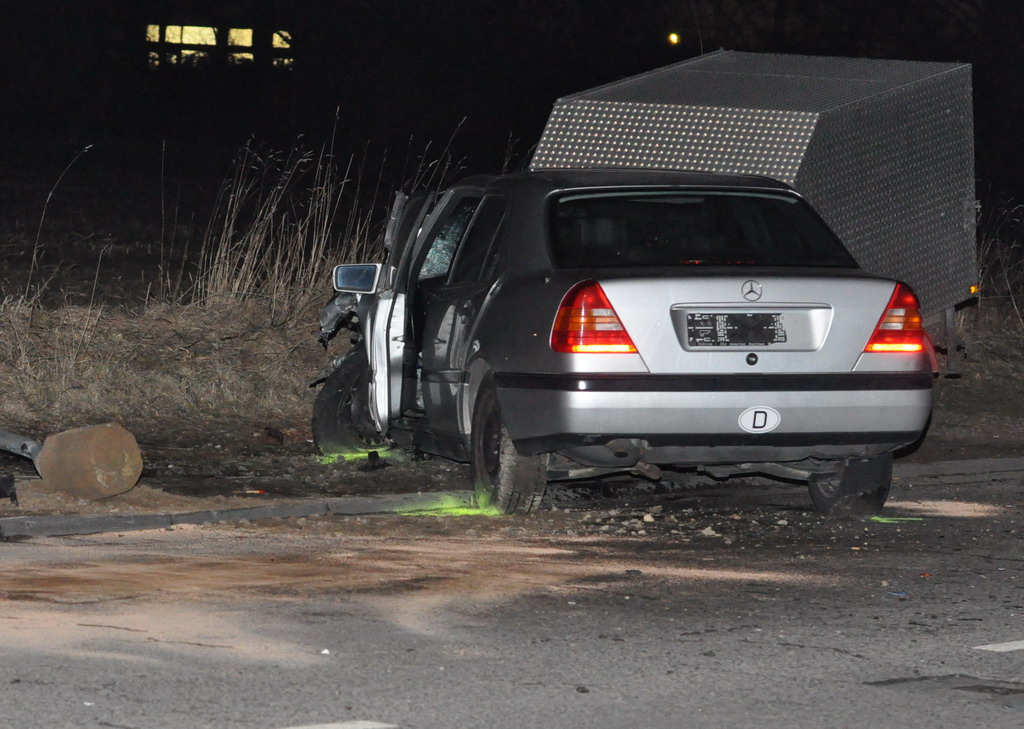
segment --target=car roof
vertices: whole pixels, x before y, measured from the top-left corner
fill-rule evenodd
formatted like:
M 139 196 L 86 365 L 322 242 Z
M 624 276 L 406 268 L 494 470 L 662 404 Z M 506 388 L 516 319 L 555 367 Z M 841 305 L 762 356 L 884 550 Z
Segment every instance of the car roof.
M 692 171 L 678 171 L 624 168 L 591 168 L 587 169 L 559 169 L 519 172 L 501 175 L 479 175 L 462 180 L 455 186 L 495 187 L 528 190 L 533 192 L 596 187 L 669 186 L 690 187 L 704 187 L 793 191 L 784 183 L 770 178 L 753 175 L 727 174 Z

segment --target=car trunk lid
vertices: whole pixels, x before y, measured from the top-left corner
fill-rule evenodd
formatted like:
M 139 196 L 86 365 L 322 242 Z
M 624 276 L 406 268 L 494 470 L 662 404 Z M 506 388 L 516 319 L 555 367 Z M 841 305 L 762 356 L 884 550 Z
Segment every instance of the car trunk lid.
M 737 274 L 689 276 L 606 278 L 598 279 L 609 301 L 651 373 L 852 372 L 894 292 L 894 282 L 869 276 L 765 274 L 752 271 Z

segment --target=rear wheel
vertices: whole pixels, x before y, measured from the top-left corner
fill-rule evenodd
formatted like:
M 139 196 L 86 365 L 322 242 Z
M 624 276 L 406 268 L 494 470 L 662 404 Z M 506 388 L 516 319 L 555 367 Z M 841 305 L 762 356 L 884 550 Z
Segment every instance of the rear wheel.
M 838 470 L 832 473 L 816 475 L 809 482 L 810 496 L 817 510 L 822 513 L 849 518 L 867 518 L 880 512 L 888 497 L 891 485 L 892 465 L 892 454 L 888 453 L 869 459 L 852 459 L 841 464 Z
M 482 508 L 493 508 L 507 514 L 518 512 L 527 513 L 539 506 L 546 486 L 546 471 L 539 457 L 522 455 L 515 449 L 501 416 L 496 390 L 491 378 L 487 377 L 482 384 L 476 399 L 471 428 L 471 468 L 477 504 Z
M 383 448 L 388 444 L 378 433 L 369 413 L 369 393 L 370 369 L 365 349 L 358 346 L 344 357 L 336 369 L 328 376 L 316 398 L 313 409 L 312 426 L 314 441 L 320 452 L 329 455 L 353 455 Z

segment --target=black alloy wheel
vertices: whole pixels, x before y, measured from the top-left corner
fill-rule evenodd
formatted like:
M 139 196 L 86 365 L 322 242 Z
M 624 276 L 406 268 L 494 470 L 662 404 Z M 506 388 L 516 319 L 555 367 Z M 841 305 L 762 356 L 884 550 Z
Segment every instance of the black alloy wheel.
M 471 428 L 471 470 L 475 495 L 478 506 L 484 509 L 495 509 L 502 513 L 527 513 L 538 507 L 542 499 L 546 483 L 546 470 L 539 456 L 526 456 L 517 451 L 502 420 L 496 389 L 491 376 L 487 376 L 481 385 L 476 398 Z

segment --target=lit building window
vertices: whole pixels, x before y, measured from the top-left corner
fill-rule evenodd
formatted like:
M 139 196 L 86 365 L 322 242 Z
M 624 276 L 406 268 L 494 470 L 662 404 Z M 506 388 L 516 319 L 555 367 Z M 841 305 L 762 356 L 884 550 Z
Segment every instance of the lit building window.
M 210 60 L 210 54 L 206 51 L 191 49 L 184 49 L 180 52 L 181 62 L 182 65 L 197 67 L 201 66 Z
M 252 29 L 232 28 L 228 30 L 228 45 L 244 47 L 251 47 L 253 44 L 253 33 Z
M 182 26 L 181 31 L 181 42 L 186 45 L 217 45 L 217 32 L 215 28 L 211 27 L 189 26 Z
M 150 24 L 146 26 L 145 37 L 147 44 L 147 63 L 149 68 L 158 69 L 164 66 L 179 66 L 198 67 L 208 64 L 215 58 L 225 59 L 229 66 L 239 66 L 252 64 L 261 58 L 275 68 L 290 69 L 294 64 L 294 58 L 281 54 L 292 49 L 292 34 L 285 30 L 274 30 L 268 39 L 265 35 L 260 40 L 251 28 L 231 28 L 221 29 L 209 26 L 171 25 Z M 210 46 L 220 46 L 222 53 L 214 55 Z M 263 54 L 271 56 L 266 59 Z

